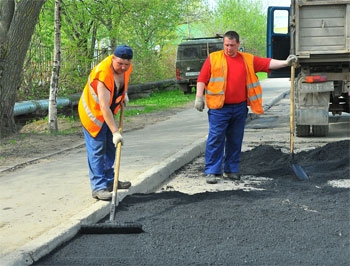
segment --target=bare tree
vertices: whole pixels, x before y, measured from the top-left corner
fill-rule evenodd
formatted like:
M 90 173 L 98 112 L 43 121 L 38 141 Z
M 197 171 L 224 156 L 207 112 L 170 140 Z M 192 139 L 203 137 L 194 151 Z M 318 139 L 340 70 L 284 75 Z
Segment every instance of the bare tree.
M 28 48 L 42 7 L 46 0 L 23 0 L 19 1 L 15 0 L 0 0 L 0 136 L 16 132 L 16 127 L 14 119 L 14 107 L 16 99 L 16 93 L 21 83 L 23 65 Z
M 59 75 L 61 59 L 61 34 L 60 30 L 61 26 L 61 8 L 62 0 L 55 0 L 54 31 L 54 51 L 53 68 L 51 78 L 50 86 L 49 107 L 49 113 L 48 126 L 51 133 L 58 131 L 57 112 L 57 99 L 58 87 Z

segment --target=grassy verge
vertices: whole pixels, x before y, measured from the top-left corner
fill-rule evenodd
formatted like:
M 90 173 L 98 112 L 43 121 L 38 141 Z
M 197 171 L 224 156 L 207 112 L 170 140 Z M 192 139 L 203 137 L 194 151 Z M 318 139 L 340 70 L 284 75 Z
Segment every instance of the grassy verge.
M 131 116 L 154 112 L 163 110 L 182 106 L 187 103 L 195 100 L 195 94 L 185 94 L 181 91 L 176 89 L 172 90 L 160 91 L 152 92 L 149 97 L 141 98 L 133 100 L 131 99 L 125 111 L 125 116 Z
M 267 73 L 263 72 L 258 72 L 257 75 L 260 81 L 261 80 L 268 78 L 267 77 Z
M 134 100 L 131 99 L 125 112 L 125 117 L 131 116 L 159 111 L 166 109 L 178 107 L 182 106 L 187 103 L 195 100 L 195 93 L 189 94 L 185 94 L 181 91 L 177 89 L 173 90 L 161 91 L 152 92 L 150 97 L 142 98 Z M 267 78 L 267 73 L 260 72 L 257 75 L 260 81 Z

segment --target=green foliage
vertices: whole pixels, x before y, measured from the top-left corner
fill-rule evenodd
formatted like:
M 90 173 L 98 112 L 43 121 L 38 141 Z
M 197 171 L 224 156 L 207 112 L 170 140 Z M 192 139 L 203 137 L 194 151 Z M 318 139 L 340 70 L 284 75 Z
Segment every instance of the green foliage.
M 261 80 L 268 78 L 267 77 L 267 73 L 263 72 L 260 72 L 256 73 L 260 81 Z
M 58 97 L 81 92 L 86 82 L 91 68 L 112 52 L 117 44 L 128 44 L 134 49 L 133 72 L 130 84 L 134 84 L 171 78 L 175 77 L 175 62 L 177 45 L 182 38 L 212 36 L 216 33 L 223 33 L 228 30 L 237 30 L 241 37 L 241 44 L 246 51 L 259 55 L 265 55 L 265 15 L 261 13 L 259 1 L 247 0 L 219 0 L 215 10 L 211 14 L 206 0 L 79 0 L 65 0 L 62 5 L 61 48 L 61 60 Z M 25 62 L 23 82 L 17 96 L 17 100 L 24 100 L 48 98 L 52 65 L 54 35 L 53 31 L 54 17 L 54 0 L 47 0 L 42 10 Z
M 260 0 L 218 0 L 217 6 L 212 15 L 212 19 L 207 24 L 207 31 L 213 34 L 219 33 L 223 34 L 227 31 L 232 30 L 237 31 L 240 36 L 241 47 L 244 47 L 245 51 L 254 54 L 261 56 L 265 56 L 266 52 L 265 46 L 266 36 L 266 14 L 263 13 L 261 9 L 262 4 Z
M 186 94 L 176 89 L 177 90 L 154 91 L 149 97 L 132 100 L 128 103 L 128 106 L 125 112 L 125 116 L 131 116 L 138 115 L 144 113 L 148 113 L 161 110 L 182 106 L 186 103 L 194 101 L 196 95 L 192 94 Z

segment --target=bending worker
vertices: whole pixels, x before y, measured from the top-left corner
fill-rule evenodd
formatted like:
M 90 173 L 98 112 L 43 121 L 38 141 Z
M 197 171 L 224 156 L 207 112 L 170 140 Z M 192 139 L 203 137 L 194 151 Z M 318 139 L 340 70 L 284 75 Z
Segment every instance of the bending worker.
M 128 84 L 132 70 L 132 66 L 131 61 L 133 57 L 133 50 L 128 46 L 123 45 L 116 47 L 113 54 L 105 58 L 96 66 L 91 71 L 79 102 L 78 108 L 79 114 L 83 129 L 87 152 L 89 171 L 90 183 L 92 191 L 92 197 L 101 200 L 111 200 L 113 187 L 114 175 L 114 167 L 116 147 L 119 142 L 123 143 L 123 138 L 119 131 L 119 127 L 116 122 L 114 117 L 118 112 L 121 105 L 128 101 L 127 92 Z M 118 189 L 127 189 L 131 186 L 131 182 L 127 182 L 118 181 Z
M 205 106 L 204 99 L 204 89 L 205 91 L 205 101 L 208 108 L 208 112 L 209 130 L 205 153 L 205 166 L 206 182 L 210 184 L 215 184 L 220 177 L 230 180 L 240 180 L 240 174 L 239 163 L 246 119 L 248 112 L 248 105 L 255 114 L 263 114 L 262 101 L 262 90 L 255 72 L 267 72 L 271 69 L 277 69 L 289 66 L 298 59 L 295 55 L 291 55 L 285 60 L 277 60 L 269 58 L 263 58 L 238 51 L 240 43 L 238 33 L 234 31 L 229 31 L 224 34 L 223 41 L 223 50 L 218 51 L 211 53 L 204 63 L 198 78 L 197 83 L 195 106 L 197 110 L 202 112 Z

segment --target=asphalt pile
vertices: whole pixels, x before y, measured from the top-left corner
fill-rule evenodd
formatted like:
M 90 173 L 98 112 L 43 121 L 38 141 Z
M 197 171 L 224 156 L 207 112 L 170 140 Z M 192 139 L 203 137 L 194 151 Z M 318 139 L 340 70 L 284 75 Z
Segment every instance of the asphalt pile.
M 79 234 L 74 239 L 33 265 L 349 265 L 350 260 L 348 256 L 349 246 L 349 188 L 339 188 L 329 185 L 329 181 L 334 180 L 349 179 L 349 152 L 350 140 L 326 144 L 320 148 L 299 153 L 295 156 L 312 178 L 308 181 L 297 181 L 289 167 L 289 155 L 271 146 L 262 145 L 242 154 L 242 173 L 247 179 L 259 176 L 268 176 L 269 180 L 256 185 L 256 190 L 247 191 L 237 190 L 198 193 L 192 195 L 171 191 L 127 196 L 118 207 L 117 220 L 121 222 L 135 222 L 143 224 L 144 233 L 127 235 L 89 235 Z M 194 179 L 204 178 L 200 173 L 204 168 L 204 157 L 199 157 L 176 172 L 173 176 L 184 175 Z

